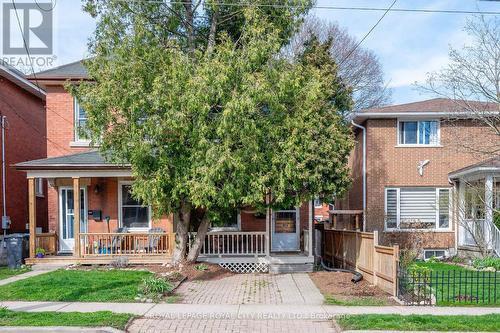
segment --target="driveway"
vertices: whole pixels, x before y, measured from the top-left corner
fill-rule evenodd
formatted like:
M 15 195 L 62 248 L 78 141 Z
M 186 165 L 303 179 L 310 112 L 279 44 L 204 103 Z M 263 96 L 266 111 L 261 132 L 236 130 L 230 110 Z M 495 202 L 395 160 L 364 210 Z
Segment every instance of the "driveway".
M 308 275 L 303 273 L 295 274 L 238 274 L 214 280 L 200 280 L 184 282 L 176 291 L 182 298 L 180 303 L 191 304 L 229 304 L 233 305 L 242 304 L 292 304 L 297 305 L 306 304 L 315 305 L 323 303 L 323 297 Z

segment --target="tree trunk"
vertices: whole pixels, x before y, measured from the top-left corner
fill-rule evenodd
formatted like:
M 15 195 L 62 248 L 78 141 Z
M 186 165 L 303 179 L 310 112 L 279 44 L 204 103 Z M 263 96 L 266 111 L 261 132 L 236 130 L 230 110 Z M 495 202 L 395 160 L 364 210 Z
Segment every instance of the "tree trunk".
M 188 243 L 188 235 L 190 220 L 191 211 L 191 207 L 189 204 L 183 203 L 181 207 L 177 213 L 178 215 L 178 222 L 176 228 L 176 233 L 175 237 L 176 245 L 173 255 L 172 262 L 175 265 L 185 260 L 186 256 L 187 249 Z
M 216 33 L 219 11 L 218 6 L 213 14 L 213 15 L 210 27 L 207 49 L 208 53 L 211 53 L 215 44 Z
M 210 222 L 208 217 L 207 214 L 205 214 L 198 228 L 196 236 L 194 240 L 189 249 L 189 252 L 187 257 L 187 261 L 190 262 L 195 262 L 197 259 L 204 243 L 205 237 L 207 233 L 209 226 Z

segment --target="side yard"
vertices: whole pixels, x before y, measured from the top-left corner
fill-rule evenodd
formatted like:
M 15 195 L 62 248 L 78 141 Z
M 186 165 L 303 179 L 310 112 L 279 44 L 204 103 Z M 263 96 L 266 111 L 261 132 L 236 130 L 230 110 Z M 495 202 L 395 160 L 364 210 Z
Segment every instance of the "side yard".
M 17 269 L 12 269 L 2 266 L 4 267 L 0 267 L 0 280 L 5 279 L 10 277 L 28 272 L 31 270 L 29 266 L 22 266 L 21 268 Z

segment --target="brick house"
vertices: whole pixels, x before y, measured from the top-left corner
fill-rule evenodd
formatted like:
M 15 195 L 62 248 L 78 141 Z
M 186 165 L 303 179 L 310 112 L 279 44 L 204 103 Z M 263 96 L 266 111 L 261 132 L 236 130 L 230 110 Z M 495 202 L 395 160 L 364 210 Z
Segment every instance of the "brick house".
M 129 165 L 109 164 L 91 144 L 85 133 L 86 113 L 64 86 L 68 82 L 76 82 L 87 79 L 86 71 L 81 62 L 75 62 L 36 74 L 37 82 L 43 86 L 47 93 L 47 138 L 46 142 L 47 158 L 17 164 L 18 169 L 26 172 L 31 189 L 36 178 L 48 179 L 48 229 L 53 235 L 47 245 L 55 255 L 41 259 L 35 259 L 33 251 L 31 262 L 39 260 L 55 260 L 71 262 L 109 262 L 119 256 L 127 256 L 131 262 L 165 262 L 173 252 L 175 224 L 173 216 L 164 216 L 157 221 L 153 220 L 150 208 L 142 205 L 130 196 L 130 186 L 133 181 Z M 199 259 L 223 264 L 235 270 L 254 271 L 312 270 L 312 201 L 297 208 L 260 214 L 247 208 L 238 209 L 224 227 L 211 228 L 207 236 Z M 36 242 L 49 236 L 38 234 L 31 239 Z M 31 234 L 35 235 L 35 231 L 31 228 Z
M 498 208 L 500 195 L 492 195 L 500 186 L 500 172 L 497 157 L 489 160 L 489 174 L 485 174 L 478 163 L 487 158 L 464 149 L 459 143 L 468 142 L 478 146 L 498 142 L 498 138 L 483 123 L 473 120 L 452 101 L 438 98 L 425 101 L 364 110 L 355 114 L 353 122 L 360 127 L 355 127 L 356 145 L 350 158 L 353 182 L 352 188 L 344 198 L 336 203 L 337 209 L 365 210 L 364 231 L 378 230 L 383 243 L 405 246 L 417 246 L 423 249 L 426 257 L 452 254 L 471 245 L 464 242 L 466 232 L 462 226 L 464 209 L 459 204 L 463 199 L 464 186 L 472 179 L 486 179 L 486 188 L 483 181 L 481 188 L 486 190 L 490 203 L 485 206 L 487 222 L 491 235 L 498 234 L 498 230 L 492 223 L 491 209 Z M 366 141 L 366 206 L 363 208 L 363 134 Z M 487 103 L 470 102 L 475 103 L 487 112 L 499 113 L 498 105 Z M 350 224 L 350 221 L 343 220 L 337 223 Z
M 28 221 L 28 194 L 25 174 L 15 169 L 12 165 L 29 160 L 47 157 L 45 140 L 46 136 L 45 101 L 46 95 L 44 91 L 26 79 L 22 73 L 8 65 L 0 62 L 0 116 L 5 118 L 5 151 L 5 212 L 2 208 L 2 214 L 10 217 L 11 223 L 10 228 L 5 231 L 9 233 L 26 232 Z M 46 183 L 41 179 L 36 179 L 36 189 L 35 198 L 37 206 L 37 227 L 41 231 L 47 231 L 47 214 Z M 3 193 L 0 189 L 0 204 L 3 203 Z

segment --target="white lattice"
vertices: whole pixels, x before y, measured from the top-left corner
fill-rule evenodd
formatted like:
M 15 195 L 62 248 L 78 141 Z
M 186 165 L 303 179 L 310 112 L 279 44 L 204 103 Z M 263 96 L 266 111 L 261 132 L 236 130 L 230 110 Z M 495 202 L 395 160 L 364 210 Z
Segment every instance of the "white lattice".
M 267 263 L 261 262 L 227 262 L 223 263 L 219 263 L 220 266 L 233 272 L 240 273 L 264 273 L 268 272 L 269 268 Z

